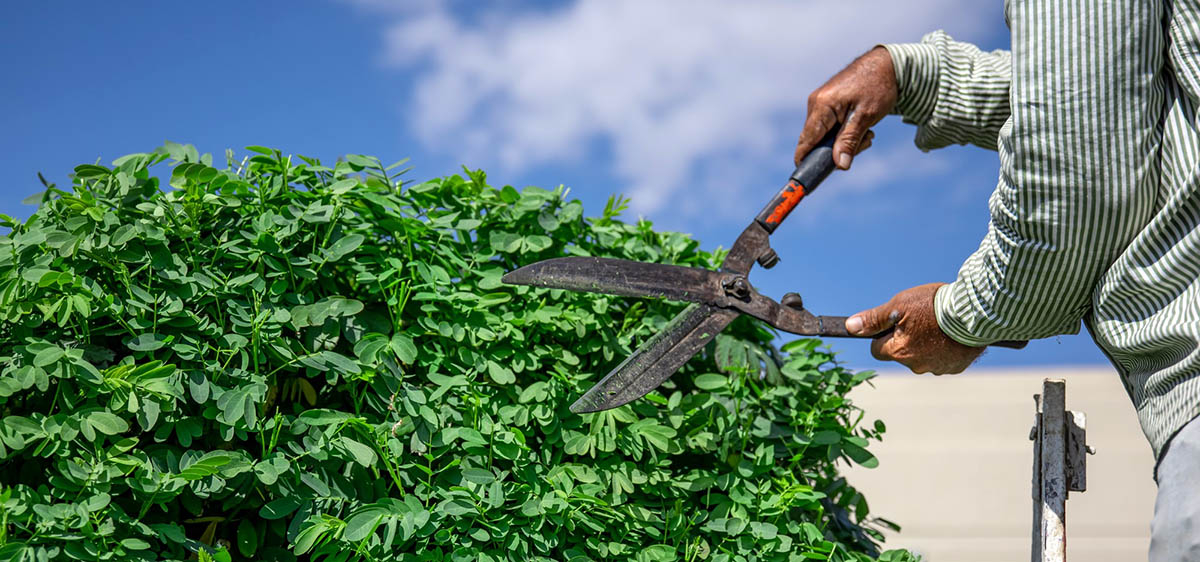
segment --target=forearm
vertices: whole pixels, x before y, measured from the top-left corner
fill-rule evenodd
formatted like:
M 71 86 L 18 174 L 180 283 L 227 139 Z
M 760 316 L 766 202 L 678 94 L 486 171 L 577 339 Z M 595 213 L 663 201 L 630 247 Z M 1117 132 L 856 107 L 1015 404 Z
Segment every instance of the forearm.
M 1011 80 L 1011 54 L 1007 51 L 984 52 L 974 45 L 955 41 L 942 31 L 936 31 L 925 36 L 920 43 L 884 45 L 893 59 L 899 95 L 894 113 L 901 115 L 905 121 L 917 125 L 916 145 L 924 151 L 955 144 L 973 144 L 992 150 L 996 149 L 999 130 L 1010 114 L 1009 101 L 1009 87 Z
M 1130 240 L 1146 225 L 1154 206 L 1158 179 L 1158 127 L 1163 109 L 1161 74 L 1162 48 L 1161 5 L 1122 0 L 1113 6 L 1100 0 L 1033 0 L 1012 4 L 1013 35 L 1011 107 L 1012 117 L 999 133 L 1000 179 L 990 202 L 991 224 L 979 248 L 964 264 L 955 283 L 940 288 L 934 301 L 939 325 L 952 339 L 968 345 L 981 345 L 1000 340 L 1022 340 L 1078 332 L 1079 323 L 1090 307 L 1093 287 Z

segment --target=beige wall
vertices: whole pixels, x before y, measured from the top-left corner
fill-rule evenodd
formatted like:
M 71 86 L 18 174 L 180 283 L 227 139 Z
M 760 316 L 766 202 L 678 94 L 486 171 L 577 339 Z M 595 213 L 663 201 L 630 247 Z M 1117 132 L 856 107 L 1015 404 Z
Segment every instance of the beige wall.
M 884 419 L 888 429 L 883 442 L 872 447 L 881 461 L 878 469 L 851 468 L 847 478 L 865 494 L 874 513 L 902 524 L 902 532 L 889 537 L 888 548 L 907 547 L 924 555 L 927 562 L 1028 561 L 1030 544 L 1030 487 L 1032 452 L 1028 434 L 1033 422 L 1033 394 L 1039 393 L 1043 378 L 1065 378 L 1067 409 L 1086 412 L 1088 441 L 1098 452 L 1088 458 L 1088 491 L 1071 494 L 1067 503 L 1068 559 L 1080 561 L 1116 561 L 1145 560 L 1155 491 L 1152 453 L 1137 423 L 1133 408 L 1116 375 L 1109 369 L 1091 367 L 1059 370 L 971 371 L 963 375 L 942 377 L 890 374 L 875 378 L 873 388 L 863 386 L 850 396 L 867 411 L 867 420 Z

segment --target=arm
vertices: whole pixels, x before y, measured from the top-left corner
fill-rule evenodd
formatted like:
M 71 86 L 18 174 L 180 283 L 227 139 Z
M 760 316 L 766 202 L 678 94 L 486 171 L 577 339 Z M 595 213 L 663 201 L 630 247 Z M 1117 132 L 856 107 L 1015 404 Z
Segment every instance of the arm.
M 899 94 L 894 113 L 901 115 L 904 121 L 918 126 L 915 142 L 924 151 L 955 144 L 972 144 L 992 150 L 997 150 L 997 137 L 1001 127 L 1009 116 L 1009 85 L 1011 81 L 1011 53 L 1000 50 L 985 53 L 974 45 L 955 41 L 943 31 L 936 31 L 925 36 L 920 43 L 884 45 L 892 59 Z
M 941 31 L 928 34 L 921 43 L 878 46 L 858 58 L 810 95 L 806 122 L 794 152 L 797 165 L 830 129 L 843 125 L 834 146 L 833 158 L 837 167 L 848 170 L 854 156 L 869 146 L 872 139 L 870 128 L 891 112 L 900 114 L 906 122 L 918 125 L 916 144 L 924 151 L 953 144 L 972 143 L 995 150 L 997 132 L 1008 117 L 1008 87 L 1011 76 L 1011 57 L 1007 51 L 983 52 L 973 45 L 954 41 Z
M 999 133 L 1000 179 L 990 201 L 991 222 L 979 249 L 964 263 L 955 282 L 939 289 L 935 301 L 938 323 L 956 342 L 979 346 L 999 339 L 1031 339 L 1078 332 L 1080 321 L 1090 307 L 1092 290 L 1106 269 L 1148 221 L 1154 208 L 1158 182 L 1160 124 L 1164 108 L 1162 4 L 1122 0 L 1042 0 L 1012 3 L 1012 118 Z
M 1011 117 L 1000 130 L 998 141 L 1001 165 L 999 181 L 990 201 L 991 217 L 988 232 L 975 253 L 964 263 L 955 282 L 944 286 L 915 288 L 901 293 L 888 304 L 857 315 L 846 324 L 870 334 L 896 324 L 895 332 L 876 341 L 877 357 L 928 367 L 934 373 L 962 371 L 961 354 L 950 363 L 939 363 L 936 347 L 926 343 L 942 337 L 964 346 L 979 346 L 1003 339 L 1031 339 L 1078 332 L 1081 318 L 1089 311 L 1093 289 L 1107 268 L 1148 221 L 1154 209 L 1158 185 L 1160 129 L 1164 109 L 1162 4 L 1129 0 L 1032 0 L 1011 3 L 1012 53 Z M 932 310 L 937 323 L 920 322 Z

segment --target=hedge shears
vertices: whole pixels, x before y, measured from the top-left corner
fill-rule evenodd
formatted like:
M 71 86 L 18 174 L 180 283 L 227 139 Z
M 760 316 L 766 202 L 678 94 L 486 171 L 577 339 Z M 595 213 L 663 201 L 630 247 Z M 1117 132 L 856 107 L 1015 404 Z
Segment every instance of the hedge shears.
M 779 303 L 757 292 L 746 278 L 755 263 L 770 270 L 780 259 L 770 246 L 769 237 L 804 197 L 810 194 L 834 169 L 832 150 L 836 131 L 831 131 L 797 166 L 784 187 L 777 193 L 736 240 L 717 271 L 698 268 L 597 257 L 563 257 L 536 262 L 505 274 L 503 283 L 634 297 L 654 297 L 691 303 L 659 332 L 650 338 L 571 406 L 573 413 L 597 412 L 621 406 L 648 394 L 679 369 L 739 315 L 748 314 L 779 330 L 803 336 L 860 337 L 846 332 L 844 316 L 816 316 L 804 308 L 800 295 L 788 292 Z M 1020 348 L 1027 342 L 999 342 L 992 345 Z

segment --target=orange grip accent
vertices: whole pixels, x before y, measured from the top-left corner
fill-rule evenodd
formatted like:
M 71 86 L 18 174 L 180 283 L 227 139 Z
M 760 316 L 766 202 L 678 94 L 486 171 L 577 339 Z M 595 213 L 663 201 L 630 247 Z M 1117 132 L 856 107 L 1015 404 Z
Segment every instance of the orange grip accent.
M 781 193 L 783 200 L 772 212 L 767 219 L 767 223 L 779 224 L 794 208 L 806 194 L 804 186 L 795 180 L 791 180 Z

